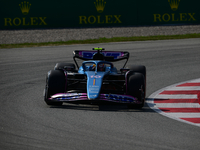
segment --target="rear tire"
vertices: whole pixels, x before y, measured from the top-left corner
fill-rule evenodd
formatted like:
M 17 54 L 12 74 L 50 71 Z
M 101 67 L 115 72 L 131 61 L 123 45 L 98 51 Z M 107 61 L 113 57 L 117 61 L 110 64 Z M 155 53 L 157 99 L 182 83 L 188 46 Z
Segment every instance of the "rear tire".
M 44 96 L 44 101 L 45 101 L 47 105 L 56 105 L 56 106 L 64 104 L 62 103 L 64 102 L 59 102 L 51 101 L 49 98 L 53 95 L 59 93 L 64 93 L 65 91 L 65 86 L 66 80 L 65 82 L 65 77 L 64 73 L 60 70 L 50 70 L 48 74 L 46 79 L 46 83 Z
M 74 71 L 76 68 L 74 64 L 72 63 L 57 63 L 54 68 L 54 70 L 60 70 L 61 69 L 62 70 L 63 69 L 67 71 Z

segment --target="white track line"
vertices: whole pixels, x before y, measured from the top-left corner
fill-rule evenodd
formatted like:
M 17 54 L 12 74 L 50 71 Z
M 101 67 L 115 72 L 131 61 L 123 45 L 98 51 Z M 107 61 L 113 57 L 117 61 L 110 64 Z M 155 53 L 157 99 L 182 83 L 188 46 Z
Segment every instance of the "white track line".
M 161 108 L 200 108 L 200 107 L 199 103 L 156 103 L 156 107 Z
M 179 94 L 175 95 L 161 94 L 160 94 L 156 96 L 156 99 L 197 99 L 197 95 L 191 94 L 190 95 L 188 94 L 189 95 L 185 94 L 181 94 L 177 95 Z
M 200 118 L 200 113 L 170 113 L 170 116 L 174 117 L 183 118 Z
M 196 90 L 200 90 L 200 86 L 189 86 L 185 87 L 172 87 L 168 89 L 164 90 L 166 91 L 170 91 L 168 90 L 173 91 L 185 91 Z
M 195 79 L 191 81 L 188 82 L 191 83 L 200 83 L 200 79 Z

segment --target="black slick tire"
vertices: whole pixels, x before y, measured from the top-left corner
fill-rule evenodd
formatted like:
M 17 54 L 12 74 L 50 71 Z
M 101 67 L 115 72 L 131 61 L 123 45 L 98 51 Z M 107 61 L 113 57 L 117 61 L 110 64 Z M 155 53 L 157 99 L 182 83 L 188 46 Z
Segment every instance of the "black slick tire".
M 128 108 L 139 108 L 139 109 L 143 107 L 144 106 L 145 98 L 145 80 L 143 74 L 139 73 L 131 73 L 133 74 L 129 76 L 127 82 L 128 80 L 127 90 L 127 94 L 132 96 L 136 98 L 140 101 L 141 101 L 141 104 L 128 104 Z
M 64 93 L 65 91 L 65 85 L 66 81 L 65 80 L 65 76 L 63 72 L 64 71 L 58 70 L 53 70 L 49 71 L 47 76 L 46 78 L 46 82 L 44 97 L 44 101 L 45 101 L 47 105 L 56 105 L 56 106 L 61 105 L 64 103 L 62 102 L 57 102 L 49 100 L 50 97 L 55 94 L 60 93 Z
M 60 70 L 61 69 L 62 70 L 63 69 L 67 71 L 69 70 L 70 71 L 74 71 L 76 68 L 74 64 L 72 63 L 57 63 L 54 68 L 54 70 Z

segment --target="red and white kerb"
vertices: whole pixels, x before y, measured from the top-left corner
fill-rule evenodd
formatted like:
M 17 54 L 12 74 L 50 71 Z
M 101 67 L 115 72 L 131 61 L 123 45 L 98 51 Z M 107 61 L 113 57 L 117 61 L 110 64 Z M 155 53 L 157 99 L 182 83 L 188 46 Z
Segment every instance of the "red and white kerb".
M 148 106 L 157 112 L 168 117 L 184 122 L 195 125 L 200 127 L 200 79 L 196 79 L 194 80 L 188 81 L 181 83 L 176 84 L 162 89 L 156 92 L 149 96 L 148 100 L 147 98 L 147 102 Z

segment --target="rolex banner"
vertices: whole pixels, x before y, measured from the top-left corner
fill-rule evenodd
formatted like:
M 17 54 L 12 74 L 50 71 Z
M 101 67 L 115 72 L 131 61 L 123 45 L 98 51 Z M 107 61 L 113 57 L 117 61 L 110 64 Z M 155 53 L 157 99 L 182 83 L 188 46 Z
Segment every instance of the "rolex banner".
M 199 24 L 200 22 L 200 0 L 145 0 L 145 4 L 144 5 L 144 1 L 139 1 L 138 8 L 138 24 L 141 25 L 156 25 L 171 24 L 169 25 L 176 24 Z
M 50 1 L 44 0 L 43 1 L 37 0 L 29 0 L 25 1 L 19 0 L 0 0 L 0 29 L 27 29 L 50 28 L 68 28 L 91 27 L 114 27 L 127 26 L 150 25 L 177 24 L 200 24 L 200 1 L 198 0 L 145 0 L 141 1 L 135 0 L 128 0 L 124 1 L 118 0 L 89 0 L 85 1 L 81 0 L 72 1 L 60 0 L 59 1 L 55 0 Z

